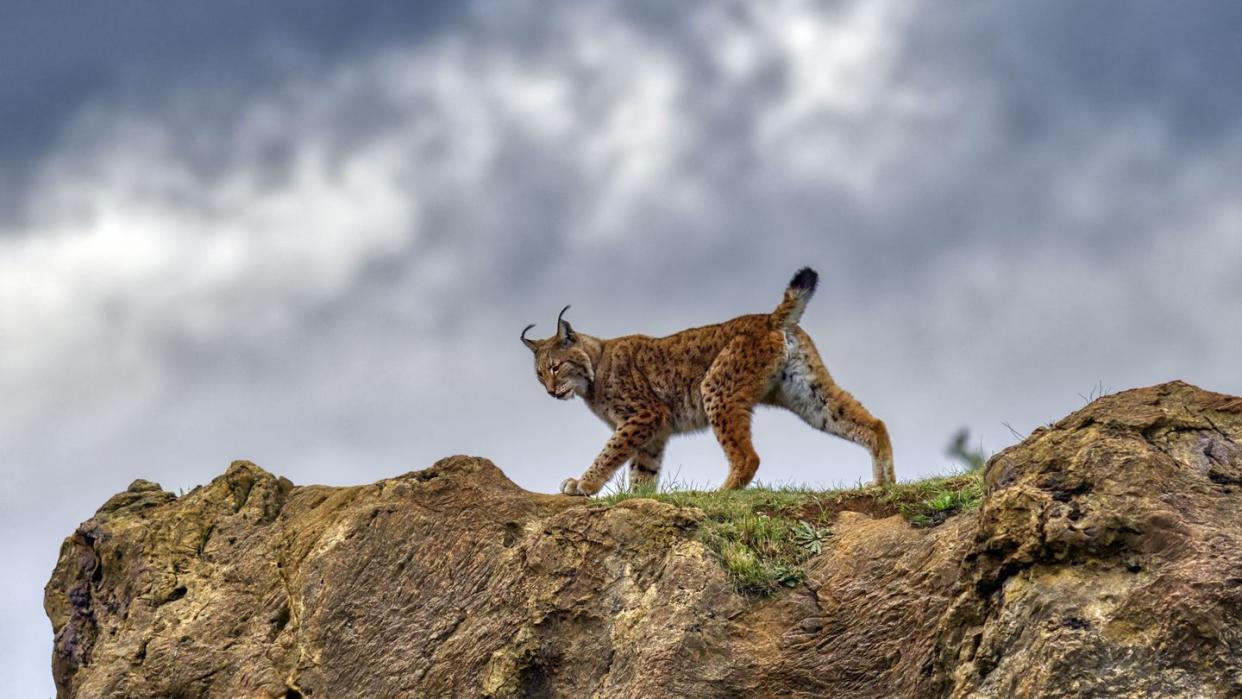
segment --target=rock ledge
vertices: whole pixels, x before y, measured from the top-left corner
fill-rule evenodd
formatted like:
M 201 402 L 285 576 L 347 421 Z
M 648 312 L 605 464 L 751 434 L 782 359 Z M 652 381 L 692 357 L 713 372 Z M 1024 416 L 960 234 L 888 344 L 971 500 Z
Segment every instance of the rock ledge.
M 1242 399 L 1175 382 L 1106 396 L 990 459 L 983 509 L 931 529 L 913 529 L 900 518 L 842 512 L 822 553 L 808 562 L 806 584 L 772 600 L 753 600 L 735 593 L 711 553 L 694 539 L 698 511 L 635 499 L 610 508 L 523 491 L 486 459 L 455 455 L 426 469 L 361 487 L 298 486 L 241 460 L 212 482 L 179 498 L 142 479 L 108 501 L 64 542 L 44 602 L 55 632 L 53 674 L 61 697 L 687 696 L 990 697 L 1039 696 L 1242 697 Z

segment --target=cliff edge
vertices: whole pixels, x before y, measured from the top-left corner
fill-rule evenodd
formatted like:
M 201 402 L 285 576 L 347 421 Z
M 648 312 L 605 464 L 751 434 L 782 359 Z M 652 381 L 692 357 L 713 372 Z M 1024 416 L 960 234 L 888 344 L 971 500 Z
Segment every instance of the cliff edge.
M 45 607 L 56 634 L 51 664 L 60 697 L 513 697 L 756 696 L 917 697 L 1242 696 L 1242 399 L 1176 382 L 1105 396 L 989 460 L 982 507 L 929 528 L 913 527 L 900 516 L 878 517 L 865 505 L 833 515 L 832 531 L 796 586 L 769 599 L 740 594 L 712 552 L 694 537 L 703 512 L 642 498 L 608 503 L 524 492 L 486 459 L 455 455 L 421 471 L 357 487 L 296 486 L 247 462 L 236 462 L 210 484 L 178 497 L 142 479 L 108 501 L 66 540 L 46 590 Z

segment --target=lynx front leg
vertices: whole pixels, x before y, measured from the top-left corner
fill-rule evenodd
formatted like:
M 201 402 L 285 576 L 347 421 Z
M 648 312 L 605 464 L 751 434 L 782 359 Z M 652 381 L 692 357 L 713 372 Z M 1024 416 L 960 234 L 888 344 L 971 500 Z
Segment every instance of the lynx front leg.
M 629 484 L 631 489 L 655 487 L 657 485 L 665 447 L 667 442 L 667 437 L 657 436 L 638 448 L 631 460 L 629 472 Z
M 639 447 L 649 441 L 663 430 L 668 416 L 664 409 L 649 408 L 638 412 L 620 425 L 613 434 L 593 464 L 579 479 L 569 478 L 561 483 L 561 493 L 569 495 L 591 495 L 597 493 L 621 465 L 636 454 Z

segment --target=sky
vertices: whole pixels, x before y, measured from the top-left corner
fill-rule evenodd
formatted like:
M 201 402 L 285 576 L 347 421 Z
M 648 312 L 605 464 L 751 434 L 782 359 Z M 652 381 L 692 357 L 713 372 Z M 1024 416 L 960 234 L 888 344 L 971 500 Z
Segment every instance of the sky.
M 305 0 L 87 3 L 19 0 L 0 8 L 0 520 L 0 696 L 51 696 L 50 633 L 41 598 L 61 541 L 112 494 L 143 477 L 175 492 L 207 482 L 241 457 L 298 483 L 358 484 L 391 477 L 459 452 L 489 457 L 522 487 L 546 493 L 587 467 L 609 433 L 579 402 L 554 402 L 539 385 L 517 333 L 528 323 L 547 336 L 562 305 L 576 330 L 593 335 L 660 334 L 774 308 L 791 273 L 806 264 L 820 271 L 820 287 L 802 319 L 837 381 L 890 426 L 899 480 L 952 470 L 943 448 L 961 426 L 989 454 L 1081 406 L 1093 395 L 1180 378 L 1213 390 L 1242 394 L 1242 196 L 1241 5 L 1235 3 L 1091 2 L 919 4 L 903 2 L 566 2 L 342 3 Z M 863 449 L 809 429 L 790 413 L 760 411 L 753 427 L 765 484 L 851 485 L 870 477 Z M 665 479 L 706 488 L 723 481 L 726 462 L 709 433 L 674 439 L 665 458 Z

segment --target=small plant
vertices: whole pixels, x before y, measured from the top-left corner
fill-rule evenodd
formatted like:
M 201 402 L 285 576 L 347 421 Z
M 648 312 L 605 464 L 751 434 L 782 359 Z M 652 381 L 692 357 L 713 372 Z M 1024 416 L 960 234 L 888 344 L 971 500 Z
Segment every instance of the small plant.
M 955 509 L 959 506 L 964 499 L 960 491 L 946 491 L 924 502 L 930 509 L 940 512 Z
M 1112 393 L 1111 388 L 1104 387 L 1104 385 L 1101 379 L 1092 387 L 1088 394 L 1078 393 L 1079 397 L 1083 399 L 1084 403 L 1090 403 L 1097 399 L 1103 397 Z
M 957 513 L 973 511 L 979 507 L 982 501 L 983 494 L 982 471 L 976 470 L 959 477 L 956 481 L 947 480 L 929 489 L 928 496 L 918 501 L 903 504 L 900 509 L 902 514 L 916 527 L 928 527 L 938 525 Z
M 802 519 L 793 529 L 794 542 L 800 547 L 814 555 L 821 553 L 824 542 L 830 534 L 830 530 L 817 528 Z
M 773 567 L 772 571 L 773 579 L 776 583 L 784 587 L 790 588 L 795 587 L 805 579 L 805 572 L 799 567 L 791 565 L 779 560 Z
M 966 471 L 974 471 L 984 468 L 987 458 L 981 446 L 976 448 L 968 446 L 970 439 L 970 432 L 968 428 L 963 427 L 954 434 L 946 448 L 946 455 L 959 462 Z

